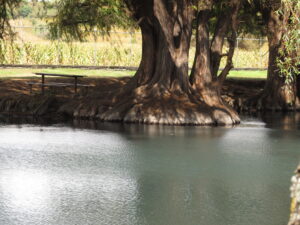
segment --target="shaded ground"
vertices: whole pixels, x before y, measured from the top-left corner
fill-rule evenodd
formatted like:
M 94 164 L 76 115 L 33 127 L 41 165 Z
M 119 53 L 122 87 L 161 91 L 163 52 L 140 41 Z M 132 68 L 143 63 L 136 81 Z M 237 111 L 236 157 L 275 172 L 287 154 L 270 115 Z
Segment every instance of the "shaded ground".
M 83 117 L 90 118 L 97 117 L 98 114 L 108 109 L 111 105 L 115 94 L 117 90 L 121 89 L 124 84 L 131 78 L 129 77 L 123 77 L 119 78 L 111 77 L 107 77 L 103 78 L 85 78 L 79 81 L 78 83 L 94 85 L 88 89 L 88 91 L 83 88 L 79 89 L 78 94 L 75 96 L 73 87 L 56 87 L 46 88 L 45 95 L 41 95 L 41 87 L 37 86 L 33 88 L 32 94 L 30 94 L 29 87 L 25 82 L 32 81 L 39 82 L 40 78 L 33 78 L 23 79 L 19 78 L 9 79 L 0 79 L 0 112 L 8 114 L 22 114 L 42 116 L 43 115 L 56 113 L 58 115 L 64 115 L 70 117 Z M 232 106 L 239 111 L 244 109 L 243 102 L 247 99 L 259 93 L 262 89 L 264 84 L 264 80 L 258 79 L 229 79 L 224 85 L 222 97 Z M 72 79 L 56 78 L 46 78 L 46 82 L 66 82 L 71 83 L 75 81 Z
M 123 77 L 119 78 L 110 77 L 106 78 L 86 78 L 79 80 L 79 84 L 89 84 L 95 86 L 90 88 L 87 93 L 79 88 L 79 92 L 76 98 L 89 97 L 95 98 L 104 97 L 104 95 L 108 95 L 124 85 L 131 77 Z M 20 95 L 29 96 L 33 97 L 41 94 L 41 86 L 33 86 L 33 92 L 31 95 L 30 92 L 29 85 L 25 83 L 31 81 L 36 82 L 40 82 L 40 78 L 29 78 L 25 79 L 21 78 L 15 78 L 11 79 L 0 79 L 0 98 L 10 96 Z M 53 96 L 67 98 L 74 98 L 74 87 L 46 87 L 45 96 Z M 46 82 L 73 83 L 75 79 L 55 78 L 50 78 L 46 77 Z

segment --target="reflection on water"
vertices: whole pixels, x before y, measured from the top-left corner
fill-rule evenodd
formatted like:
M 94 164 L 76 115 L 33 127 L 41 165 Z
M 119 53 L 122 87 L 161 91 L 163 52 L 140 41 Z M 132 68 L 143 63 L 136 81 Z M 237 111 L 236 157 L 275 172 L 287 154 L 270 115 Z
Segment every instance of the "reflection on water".
M 289 184 L 290 177 L 299 160 L 299 116 L 292 114 L 283 117 L 275 115 L 258 119 L 245 117 L 243 124 L 232 128 L 227 128 L 152 126 L 106 123 L 83 121 L 74 121 L 70 124 L 46 125 L 23 125 L 24 121 L 19 121 L 18 125 L 0 124 L 0 225 L 100 225 L 104 224 L 145 225 L 219 224 L 230 225 L 281 225 L 287 223 L 289 206 Z
M 41 173 L 37 173 L 36 171 L 6 170 L 1 175 L 1 189 L 6 199 L 8 199 L 7 206 L 15 210 L 20 210 L 24 209 L 32 211 L 38 210 L 42 210 L 44 206 L 47 206 L 47 200 L 50 196 L 49 189 L 48 190 L 49 184 L 48 177 Z

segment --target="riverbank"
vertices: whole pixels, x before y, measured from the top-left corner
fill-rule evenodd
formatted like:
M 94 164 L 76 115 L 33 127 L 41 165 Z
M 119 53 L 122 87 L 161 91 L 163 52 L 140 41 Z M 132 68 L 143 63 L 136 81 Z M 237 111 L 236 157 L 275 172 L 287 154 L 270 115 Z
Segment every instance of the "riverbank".
M 109 109 L 112 105 L 116 91 L 121 89 L 131 77 L 117 77 L 89 78 L 80 79 L 80 84 L 88 84 L 94 86 L 87 90 L 85 89 L 80 89 L 78 94 L 74 95 L 73 87 L 47 87 L 44 95 L 41 94 L 40 86 L 34 86 L 31 94 L 27 82 L 32 81 L 37 81 L 37 78 L 31 78 L 25 79 L 21 78 L 5 79 L 0 79 L 0 113 L 11 116 L 25 116 L 44 117 L 51 116 L 67 118 L 100 119 L 100 114 Z M 222 97 L 225 101 L 239 112 L 244 111 L 248 111 L 252 112 L 256 109 L 250 109 L 245 106 L 245 102 L 250 98 L 258 94 L 263 88 L 265 80 L 261 79 L 228 79 L 224 84 Z M 73 82 L 73 80 L 57 78 L 47 78 L 47 82 Z

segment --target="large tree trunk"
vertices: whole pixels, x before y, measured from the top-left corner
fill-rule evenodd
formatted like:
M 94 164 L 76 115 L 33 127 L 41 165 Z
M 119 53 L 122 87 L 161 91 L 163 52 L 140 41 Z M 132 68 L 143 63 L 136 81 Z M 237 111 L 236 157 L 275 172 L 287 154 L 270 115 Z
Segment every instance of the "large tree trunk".
M 267 27 L 267 33 L 269 48 L 269 53 L 268 72 L 267 79 L 265 87 L 256 104 L 259 109 L 268 110 L 283 110 L 283 111 L 296 109 L 298 100 L 297 94 L 296 79 L 291 79 L 288 83 L 286 77 L 280 73 L 280 69 L 277 64 L 277 60 L 283 56 L 280 55 L 280 51 L 284 51 L 283 38 L 284 33 L 287 28 L 288 19 L 285 12 L 281 17 L 275 10 L 269 9 L 264 11 L 265 23 Z
M 138 70 L 136 74 L 120 93 L 116 96 L 110 109 L 98 115 L 101 119 L 111 121 L 118 121 L 144 123 L 173 124 L 182 125 L 234 124 L 239 122 L 239 117 L 225 106 L 217 92 L 212 86 L 208 86 L 201 91 L 203 97 L 209 92 L 211 96 L 209 100 L 200 97 L 191 85 L 189 81 L 188 70 L 188 61 L 190 42 L 192 31 L 192 22 L 194 18 L 194 10 L 190 0 L 176 0 L 172 1 L 162 0 L 152 0 L 143 1 L 135 0 L 130 9 L 134 11 L 134 16 L 138 22 L 142 32 L 143 47 L 142 54 L 142 59 Z M 198 81 L 205 86 L 210 81 Z M 211 99 L 216 99 L 215 103 L 211 105 Z
M 198 13 L 197 23 L 196 54 L 190 78 L 191 83 L 198 94 L 201 100 L 211 107 L 217 109 L 215 112 L 217 116 L 222 118 L 227 124 L 231 121 L 239 121 L 239 118 L 236 112 L 221 99 L 221 88 L 226 77 L 232 67 L 232 59 L 235 46 L 235 41 L 232 46 L 231 43 L 228 55 L 227 65 L 220 75 L 217 74 L 219 69 L 223 46 L 225 37 L 228 32 L 229 24 L 232 23 L 232 33 L 235 35 L 237 23 L 237 15 L 240 2 L 237 0 L 233 0 L 230 2 L 232 5 L 230 11 L 233 14 L 227 18 L 228 21 L 219 22 L 216 28 L 214 37 L 210 45 L 209 37 L 208 22 L 210 18 L 211 10 L 211 6 L 208 1 L 207 7 Z

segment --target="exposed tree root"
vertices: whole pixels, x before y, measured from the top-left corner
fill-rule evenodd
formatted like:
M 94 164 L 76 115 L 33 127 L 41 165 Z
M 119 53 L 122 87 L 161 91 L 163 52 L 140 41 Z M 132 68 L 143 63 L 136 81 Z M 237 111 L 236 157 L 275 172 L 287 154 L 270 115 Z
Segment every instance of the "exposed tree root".
M 83 104 L 76 109 L 74 115 L 76 117 L 93 117 L 94 115 L 98 118 L 104 121 L 119 121 L 136 123 L 155 124 L 180 125 L 230 125 L 239 123 L 240 119 L 233 109 L 219 101 L 210 101 L 210 104 L 195 98 L 194 96 L 185 93 L 181 91 L 172 91 L 160 85 L 155 85 L 151 87 L 146 86 L 142 86 L 134 90 L 131 95 L 120 98 L 120 95 L 114 104 L 106 108 L 106 109 L 98 107 L 94 104 L 89 106 Z

